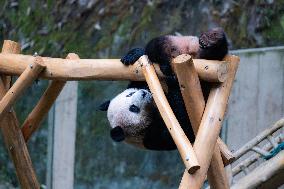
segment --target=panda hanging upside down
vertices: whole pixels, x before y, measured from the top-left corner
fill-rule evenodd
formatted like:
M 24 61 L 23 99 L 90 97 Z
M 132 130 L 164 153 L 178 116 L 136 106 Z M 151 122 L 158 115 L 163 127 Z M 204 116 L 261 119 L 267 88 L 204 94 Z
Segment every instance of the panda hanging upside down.
M 104 103 L 100 106 L 101 110 L 107 111 L 107 115 L 111 128 L 110 135 L 113 140 L 117 142 L 124 141 L 139 147 L 154 150 L 175 150 L 176 146 L 161 117 L 150 92 L 146 82 L 136 81 L 131 81 L 126 90 L 119 94 L 111 100 Z M 200 38 L 193 36 L 172 36 L 168 35 L 159 37 L 153 39 L 146 45 L 145 49 L 141 48 L 136 48 L 129 51 L 120 61 L 125 65 L 134 64 L 142 55 L 146 54 L 151 61 L 160 65 L 160 69 L 166 77 L 166 82 L 168 90 L 166 94 L 169 103 L 188 139 L 193 143 L 195 138 L 193 133 L 180 90 L 178 82 L 171 69 L 170 60 L 181 54 L 189 54 L 194 58 L 217 60 L 222 60 L 228 52 L 228 45 L 225 33 L 222 28 L 216 28 L 201 34 Z M 209 92 L 208 84 L 201 83 L 204 97 L 207 100 Z

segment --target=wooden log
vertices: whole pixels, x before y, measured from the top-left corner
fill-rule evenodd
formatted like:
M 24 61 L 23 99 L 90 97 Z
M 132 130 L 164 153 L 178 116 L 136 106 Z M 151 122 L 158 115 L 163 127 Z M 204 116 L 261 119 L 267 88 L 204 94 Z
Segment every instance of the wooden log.
M 232 154 L 232 150 L 231 152 L 228 147 L 223 141 L 223 140 L 220 139 L 222 138 L 218 138 L 217 141 L 217 143 L 220 149 L 223 162 L 225 166 L 226 166 L 232 163 L 235 159 L 235 157 L 233 153 Z
M 173 59 L 172 64 L 176 73 L 181 87 L 181 91 L 185 104 L 187 111 L 189 117 L 195 133 L 197 133 L 199 126 L 203 113 L 205 106 L 205 102 L 201 88 L 199 78 L 197 77 L 197 73 L 193 64 L 192 60 L 189 55 L 184 54 L 177 57 Z M 228 149 L 227 145 L 226 145 L 219 136 L 217 142 L 218 143 L 221 153 L 224 165 L 230 164 L 234 159 L 232 152 Z
M 198 131 L 200 122 L 201 121 L 205 105 L 205 101 L 203 95 L 199 79 L 197 73 L 193 64 L 192 59 L 190 55 L 185 54 L 177 57 L 172 60 L 172 63 L 173 67 L 178 79 L 181 91 L 184 101 L 188 116 L 189 116 L 192 127 L 195 133 Z
M 119 59 L 88 59 L 70 60 L 57 58 L 53 58 L 43 57 L 43 60 L 46 65 L 47 66 L 45 70 L 40 76 L 47 79 L 54 80 L 145 80 L 141 68 L 141 66 L 137 63 L 131 66 L 125 66 L 121 63 Z M 226 78 L 227 68 L 227 64 L 223 62 L 211 60 L 194 59 L 193 61 L 200 78 L 203 80 L 215 82 L 223 82 Z M 34 61 L 34 57 L 29 55 L 17 55 L 13 56 L 8 54 L 0 54 L 0 73 L 10 75 L 20 75 L 29 64 Z M 155 68 L 159 77 L 164 77 L 160 70 L 158 65 L 155 65 Z
M 205 102 L 202 91 L 199 79 L 196 71 L 193 64 L 191 56 L 184 54 L 186 55 L 181 55 L 172 60 L 172 64 L 176 73 L 179 83 L 181 91 L 188 115 L 195 134 L 197 134 L 202 117 L 205 106 Z M 229 188 L 229 183 L 226 174 L 218 145 L 216 145 L 215 149 L 208 172 L 208 178 L 211 188 L 217 188 L 224 189 Z M 188 188 L 188 183 L 184 182 L 180 184 L 180 188 Z M 186 171 L 184 174 L 188 174 Z
M 276 188 L 284 184 L 283 175 L 284 177 L 284 151 L 281 151 L 281 152 L 271 159 L 263 163 L 246 176 L 242 178 L 234 184 L 231 188 L 234 189 L 244 189 L 265 188 Z M 274 176 L 278 176 L 276 174 L 281 175 L 280 178 L 275 181 Z M 270 179 L 273 179 L 273 182 L 269 182 Z
M 21 186 L 21 188 L 26 189 L 39 189 L 40 185 L 37 180 L 35 172 L 32 166 L 32 163 L 28 151 L 26 144 L 22 135 L 16 115 L 13 110 L 6 114 L 0 122 L 1 128 L 2 133 L 4 141 L 15 167 L 17 176 Z M 19 53 L 18 43 L 13 42 L 5 41 L 4 46 L 3 44 L 2 52 L 9 53 Z M 6 89 L 2 81 L 0 81 L 0 99 L 6 94 Z
M 225 60 L 229 62 L 228 69 L 228 76 L 227 80 L 223 83 L 212 86 L 207 103 L 202 119 L 195 141 L 194 146 L 194 150 L 198 160 L 201 166 L 200 169 L 195 172 L 195 174 L 184 174 L 182 181 L 185 181 L 189 183 L 189 188 L 194 189 L 201 188 L 206 177 L 209 166 L 215 147 L 225 113 L 230 92 L 234 79 L 239 62 L 239 58 L 235 56 L 226 56 Z
M 272 127 L 265 130 L 258 135 L 247 143 L 237 151 L 234 154 L 236 158 L 237 159 L 241 157 L 242 155 L 251 150 L 254 146 L 258 144 L 265 139 L 265 138 L 281 128 L 282 127 L 284 127 L 284 118 L 283 118 L 279 120 L 272 126 Z
M 167 100 L 158 78 L 155 71 L 154 67 L 150 64 L 148 59 L 146 55 L 143 56 L 138 59 L 142 67 L 143 74 L 145 75 L 146 81 L 152 93 L 154 100 L 163 119 L 175 143 L 185 165 L 187 171 L 191 174 L 197 171 L 200 167 L 194 153 L 192 145 L 188 139 L 180 126 L 178 121 L 175 116 Z
M 252 164 L 256 162 L 261 156 L 260 154 L 256 153 L 252 155 L 241 162 L 232 168 L 232 175 L 234 176 L 241 172 L 242 171 L 242 167 L 248 167 Z M 263 150 L 270 151 L 273 147 L 274 146 L 270 143 L 265 144 L 262 148 Z M 275 137 L 275 142 L 279 143 L 283 141 L 284 141 L 281 137 L 282 136 L 279 136 Z
M 24 122 L 21 128 L 22 128 L 23 135 L 26 142 L 28 141 L 31 136 L 39 127 L 41 122 L 48 112 L 56 99 L 62 90 L 66 83 L 66 81 L 63 81 L 53 80 L 42 96 L 37 104 L 32 111 L 28 116 Z M 75 59 L 73 60 L 79 59 L 79 56 L 73 53 L 69 53 L 67 57 L 67 59 Z
M 3 115 L 3 114 L 7 112 L 11 107 L 15 101 L 17 99 L 18 99 L 25 89 L 31 85 L 33 81 L 37 78 L 39 74 L 45 67 L 45 66 L 42 61 L 41 57 L 36 57 L 34 60 L 34 62 L 28 66 L 25 70 L 20 76 L 14 84 L 8 91 L 2 99 L 1 98 L 0 105 L 0 119 Z
M 219 147 L 216 143 L 215 148 L 212 157 L 211 161 L 207 174 L 208 181 L 211 189 L 229 189 L 230 187 L 228 178 L 224 165 L 220 151 Z
M 9 40 L 4 40 L 3 46 L 6 47 L 2 49 L 2 53 L 5 54 L 10 54 L 10 52 L 20 52 L 21 49 L 20 44 L 17 43 L 13 41 Z M 11 84 L 12 78 L 13 77 L 9 76 L 2 75 L 1 77 L 7 91 L 9 89 Z

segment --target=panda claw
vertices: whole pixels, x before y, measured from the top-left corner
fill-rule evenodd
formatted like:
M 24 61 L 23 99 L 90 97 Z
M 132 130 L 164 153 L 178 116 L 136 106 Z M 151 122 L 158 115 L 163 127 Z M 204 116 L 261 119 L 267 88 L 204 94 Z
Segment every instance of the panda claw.
M 145 54 L 145 52 L 143 48 L 135 48 L 131 50 L 126 54 L 126 55 L 121 58 L 121 62 L 125 65 L 131 65 L 135 63 L 139 58 Z

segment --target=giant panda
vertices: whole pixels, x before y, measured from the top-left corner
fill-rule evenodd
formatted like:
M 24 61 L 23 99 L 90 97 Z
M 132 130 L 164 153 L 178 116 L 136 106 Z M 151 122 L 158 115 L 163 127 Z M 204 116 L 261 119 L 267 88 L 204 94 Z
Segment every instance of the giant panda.
M 175 150 L 176 146 L 161 117 L 150 92 L 146 82 L 138 81 L 131 81 L 126 89 L 111 100 L 106 102 L 101 105 L 100 109 L 107 111 L 107 117 L 111 127 L 110 135 L 113 140 L 117 142 L 123 141 L 141 148 L 152 150 Z M 178 82 L 172 71 L 170 63 L 171 59 L 181 54 L 189 54 L 195 58 L 218 60 L 222 60 L 228 52 L 228 44 L 226 36 L 222 28 L 215 28 L 201 34 L 199 38 L 195 36 L 174 36 L 168 35 L 155 38 L 148 42 L 145 48 L 136 48 L 129 51 L 126 55 L 122 57 L 121 61 L 125 66 L 135 63 L 142 55 L 146 54 L 151 61 L 160 65 L 160 69 L 166 77 L 165 81 L 168 89 L 166 95 L 169 103 L 188 139 L 193 143 L 195 138 L 186 110 L 180 90 Z M 209 93 L 208 83 L 201 82 L 202 88 L 205 100 Z

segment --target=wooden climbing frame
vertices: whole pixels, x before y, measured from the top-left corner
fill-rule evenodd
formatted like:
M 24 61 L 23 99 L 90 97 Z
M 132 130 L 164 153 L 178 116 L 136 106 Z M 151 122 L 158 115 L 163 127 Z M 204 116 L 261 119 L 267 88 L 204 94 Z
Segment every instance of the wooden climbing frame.
M 237 163 L 233 166 L 231 164 L 228 177 L 230 184 L 234 189 L 257 188 L 262 184 L 261 188 L 276 188 L 284 183 L 283 179 L 284 173 L 284 152 L 280 152 L 278 156 L 270 159 L 255 169 L 254 168 L 260 159 L 264 160 L 263 156 L 264 157 L 268 157 L 270 155 L 269 151 L 277 148 L 279 144 L 284 142 L 284 137 L 283 133 L 284 125 L 284 117 L 276 122 L 273 126 L 263 131 L 254 138 L 248 142 L 242 147 L 234 153 L 235 158 L 236 160 L 242 158 L 242 160 Z M 243 173 L 244 176 L 240 179 L 240 173 Z M 245 155 L 249 155 L 244 159 Z M 236 179 L 237 175 L 239 178 Z M 250 155 L 248 154 L 251 151 Z
M 185 166 L 185 171 L 179 188 L 184 189 L 197 189 L 202 187 L 207 175 L 210 184 L 212 188 L 229 188 L 229 183 L 223 167 L 233 161 L 234 157 L 223 141 L 218 138 L 225 113 L 230 93 L 239 62 L 239 58 L 232 55 L 227 55 L 223 61 L 193 59 L 188 55 L 181 55 L 172 60 L 172 65 L 179 81 L 182 94 L 191 123 L 196 136 L 194 145 L 192 146 L 179 124 L 175 116 L 168 103 L 159 80 L 164 78 L 158 66 L 149 62 L 147 56 L 143 56 L 133 65 L 129 66 L 125 66 L 117 59 L 80 59 L 77 55 L 72 53 L 68 55 L 66 59 L 24 55 L 20 55 L 20 46 L 16 42 L 5 40 L 3 46 L 0 56 L 0 71 L 1 75 L 0 84 L 0 114 L 1 128 L 5 144 L 14 163 L 18 179 L 22 188 L 26 189 L 39 188 L 40 185 L 37 180 L 28 151 L 26 143 L 34 132 L 38 129 L 42 120 L 49 110 L 67 81 L 74 80 L 146 80 L 151 91 L 155 102 L 177 147 Z M 12 106 L 26 88 L 37 78 L 47 79 L 52 81 L 37 104 L 24 122 L 20 128 L 15 112 L 12 110 Z M 206 105 L 201 89 L 199 79 L 214 83 L 212 86 Z M 14 84 L 10 88 L 10 76 L 14 75 L 20 76 Z

